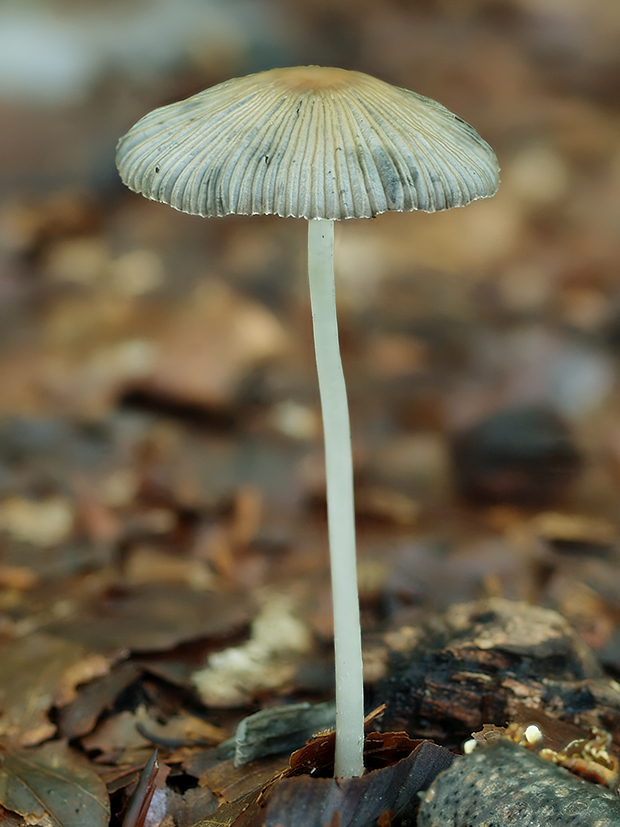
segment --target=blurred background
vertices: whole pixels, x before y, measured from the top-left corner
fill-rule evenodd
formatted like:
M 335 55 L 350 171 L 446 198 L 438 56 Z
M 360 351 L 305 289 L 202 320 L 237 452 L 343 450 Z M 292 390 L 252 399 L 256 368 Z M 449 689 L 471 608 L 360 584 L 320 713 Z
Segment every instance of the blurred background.
M 305 222 L 264 217 L 207 220 L 183 215 L 125 190 L 115 173 L 115 142 L 144 113 L 234 76 L 286 65 L 317 63 L 360 70 L 438 100 L 474 126 L 499 154 L 503 183 L 495 198 L 442 214 L 393 214 L 337 225 L 337 265 L 342 347 L 351 400 L 360 526 L 360 575 L 367 595 L 410 606 L 427 599 L 442 604 L 488 592 L 533 599 L 564 609 L 599 648 L 611 645 L 620 603 L 617 568 L 593 565 L 615 558 L 620 487 L 620 268 L 620 6 L 616 0 L 101 0 L 0 0 L 0 573 L 7 611 L 37 585 L 113 565 L 133 582 L 174 577 L 198 588 L 216 572 L 256 586 L 311 548 L 325 566 L 322 447 L 305 270 Z M 561 563 L 568 548 L 578 580 L 568 578 Z

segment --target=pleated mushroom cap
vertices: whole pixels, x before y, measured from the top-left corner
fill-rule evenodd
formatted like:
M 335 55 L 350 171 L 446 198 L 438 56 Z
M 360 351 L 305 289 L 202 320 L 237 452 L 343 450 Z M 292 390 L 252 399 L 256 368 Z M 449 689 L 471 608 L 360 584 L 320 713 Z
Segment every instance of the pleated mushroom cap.
M 472 127 L 437 102 L 362 73 L 333 68 L 311 66 L 271 70 L 227 81 L 187 99 L 158 109 L 145 116 L 118 142 L 117 165 L 125 185 L 151 199 L 162 202 L 184 212 L 204 216 L 236 214 L 275 214 L 285 217 L 337 219 L 372 217 L 385 211 L 442 210 L 494 195 L 499 183 L 499 166 L 494 152 Z

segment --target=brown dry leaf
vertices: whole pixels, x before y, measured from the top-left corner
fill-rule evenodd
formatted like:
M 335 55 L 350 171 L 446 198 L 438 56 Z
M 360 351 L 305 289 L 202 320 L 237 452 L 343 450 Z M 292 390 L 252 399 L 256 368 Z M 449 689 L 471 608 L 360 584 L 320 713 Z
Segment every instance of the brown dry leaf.
M 98 236 L 65 239 L 55 242 L 48 250 L 44 267 L 48 278 L 59 283 L 65 282 L 86 286 L 92 285 L 100 279 L 109 260 L 109 253 L 105 240 Z
M 74 528 L 74 516 L 72 504 L 65 497 L 55 496 L 40 500 L 34 500 L 12 495 L 0 502 L 0 530 L 4 530 L 17 540 L 37 546 L 46 547 L 57 545 L 69 538 Z
M 213 816 L 196 823 L 193 827 L 274 827 L 281 824 L 290 827 L 322 827 L 329 824 L 337 824 L 343 827 L 369 827 L 396 816 L 402 818 L 412 815 L 417 805 L 417 792 L 426 788 L 438 773 L 450 765 L 454 755 L 447 750 L 428 741 L 416 742 L 417 746 L 411 751 L 411 740 L 402 733 L 377 734 L 374 740 L 374 747 L 382 741 L 388 754 L 395 746 L 394 757 L 400 753 L 399 742 L 407 756 L 393 764 L 367 773 L 360 778 L 345 779 L 319 778 L 305 774 L 276 778 L 259 793 L 249 793 L 246 797 L 220 808 Z M 326 744 L 325 739 L 317 739 L 320 748 Z M 405 748 L 404 737 L 409 743 L 409 748 Z
M 77 689 L 79 685 L 90 683 L 93 679 L 101 677 L 108 673 L 110 667 L 108 659 L 101 654 L 93 653 L 70 665 L 64 672 L 54 699 L 55 705 L 61 707 L 68 704 L 77 697 Z
M 21 817 L 4 809 L 5 808 L 0 807 L 0 827 L 25 827 L 26 823 Z M 36 827 L 36 825 L 32 826 Z
M 112 657 L 117 657 L 131 650 L 146 652 L 172 649 L 180 643 L 201 638 L 228 634 L 243 627 L 251 617 L 251 605 L 247 596 L 241 593 L 198 592 L 175 584 L 156 584 L 132 588 L 119 587 L 108 591 L 93 599 L 71 618 L 54 622 L 47 627 L 47 631 L 67 639 L 82 643 L 91 651 L 96 651 Z
M 97 720 L 104 710 L 112 707 L 118 695 L 135 681 L 141 673 L 141 669 L 133 663 L 124 663 L 107 675 L 81 688 L 74 700 L 69 704 L 58 711 L 58 724 L 60 733 L 69 740 L 85 735 L 93 730 Z
M 122 766 L 116 765 L 92 764 L 99 776 L 103 780 L 110 796 L 133 785 L 139 778 L 145 767 L 145 763 L 143 759 L 141 762 L 133 765 L 126 765 Z
M 407 377 L 428 369 L 429 356 L 427 343 L 423 339 L 401 334 L 383 334 L 370 340 L 366 357 L 366 363 L 371 373 L 381 379 L 387 379 Z
M 194 673 L 192 681 L 205 705 L 225 708 L 232 708 L 245 705 L 256 693 L 280 689 L 293 679 L 301 658 L 312 649 L 312 637 L 308 626 L 296 616 L 291 595 L 266 590 L 263 596 L 261 609 L 254 619 L 250 638 L 245 644 L 212 654 L 206 667 Z
M 102 500 L 101 496 L 84 475 L 80 474 L 76 479 L 74 486 L 77 500 L 76 513 L 78 523 L 84 534 L 96 544 L 104 546 L 109 546 L 119 538 L 121 531 L 120 521 L 116 514 Z
M 40 818 L 47 814 L 55 827 L 107 827 L 110 815 L 107 791 L 102 781 L 90 767 L 89 762 L 62 742 L 55 742 L 27 750 L 18 750 L 3 744 L 1 748 L 2 762 L 0 766 L 0 803 L 8 809 L 28 818 Z
M 26 566 L 8 565 L 0 565 L 0 588 L 10 589 L 21 592 L 29 590 L 38 584 L 39 580 L 39 575 L 31 568 Z
M 394 816 L 411 817 L 415 809 L 417 793 L 441 770 L 445 769 L 449 762 L 442 762 L 433 766 L 415 767 L 409 758 L 400 763 L 366 775 L 361 778 L 343 779 L 312 778 L 306 775 L 283 779 L 270 788 L 266 802 L 259 801 L 256 806 L 248 808 L 234 823 L 235 827 L 275 827 L 284 823 L 289 827 L 323 827 L 328 824 L 346 827 L 369 827 L 387 819 L 389 824 Z
M 289 768 L 289 757 L 281 755 L 258 760 L 236 768 L 233 758 L 223 761 L 218 759 L 216 750 L 208 750 L 192 757 L 184 762 L 184 767 L 188 773 L 199 778 L 199 785 L 210 789 L 222 803 L 231 803 L 239 801 L 252 792 L 260 790 L 274 778 L 279 776 Z
M 106 719 L 96 728 L 94 732 L 82 739 L 81 744 L 87 751 L 99 752 L 95 759 L 98 763 L 130 765 L 135 764 L 145 764 L 153 749 L 153 745 L 140 731 L 139 724 L 152 725 L 153 723 L 144 707 L 139 707 L 135 712 L 123 711 Z
M 182 307 L 173 315 L 169 324 L 157 339 L 160 355 L 149 377 L 140 385 L 154 393 L 183 402 L 215 407 L 230 405 L 242 378 L 253 367 L 284 353 L 287 343 L 287 335 L 275 316 L 264 306 L 242 297 L 222 282 L 212 280 L 201 285 Z
M 333 772 L 336 733 L 334 729 L 316 735 L 308 741 L 304 747 L 292 753 L 289 761 L 290 769 L 287 775 L 295 775 L 308 774 L 316 776 L 330 776 Z M 371 732 L 365 736 L 364 747 L 364 765 L 367 770 L 373 770 L 395 763 L 411 754 L 423 741 L 412 739 L 404 732 Z M 369 726 L 371 722 L 382 717 L 387 706 L 383 703 L 364 718 L 365 727 Z
M 34 250 L 43 242 L 67 235 L 86 233 L 92 234 L 100 227 L 101 219 L 100 209 L 91 193 L 63 187 L 46 196 L 26 196 L 21 192 L 6 200 L 0 213 L 0 233 L 3 243 L 13 250 L 25 252 Z
M 224 740 L 227 733 L 210 723 L 189 714 L 182 714 L 172 718 L 163 725 L 142 706 L 134 712 L 124 711 L 104 719 L 95 730 L 81 740 L 82 746 L 89 751 L 99 752 L 93 759 L 99 763 L 117 764 L 126 766 L 143 763 L 146 759 L 146 752 L 153 752 L 153 745 L 161 746 L 167 749 L 194 744 L 217 744 Z
M 47 713 L 58 697 L 69 697 L 78 683 L 89 680 L 95 675 L 107 671 L 107 661 L 98 656 L 93 660 L 82 645 L 43 633 L 35 633 L 25 638 L 8 643 L 0 653 L 0 674 L 2 678 L 0 685 L 0 733 L 23 745 L 37 744 L 55 733 L 56 727 L 48 718 Z
M 213 573 L 202 561 L 163 551 L 155 546 L 143 544 L 136 545 L 128 554 L 124 570 L 127 581 L 133 584 L 144 584 L 161 582 L 184 584 L 196 590 L 205 590 L 212 586 L 214 581 Z
M 25 411 L 49 413 L 49 402 L 46 394 L 42 393 L 42 376 L 45 372 L 47 356 L 43 348 L 32 347 L 13 353 L 1 353 L 0 358 L 0 374 L 2 378 L 2 394 L 0 394 L 0 414 L 4 417 L 21 414 Z
M 210 790 L 205 788 L 190 788 L 183 794 L 177 792 L 166 783 L 171 772 L 171 767 L 166 764 L 159 764 L 157 760 L 157 752 L 154 752 L 142 771 L 126 809 L 122 827 L 183 827 L 187 827 L 206 814 L 214 812 L 217 807 L 216 798 Z
M 361 516 L 375 520 L 390 522 L 403 526 L 410 526 L 416 523 L 420 514 L 421 507 L 418 501 L 396 490 L 381 486 L 365 486 L 356 495 L 356 513 Z
M 32 354 L 37 363 L 24 375 L 31 392 L 44 401 L 46 412 L 51 409 L 97 416 L 107 413 L 119 394 L 149 374 L 157 357 L 157 347 L 150 334 L 152 330 L 160 330 L 166 309 L 150 303 L 147 307 L 134 297 L 89 289 L 57 294 L 56 301 L 47 306 L 42 328 L 42 345 Z
M 176 747 L 180 745 L 187 746 L 194 744 L 198 745 L 217 744 L 222 742 L 228 737 L 228 733 L 223 729 L 214 725 L 203 719 L 188 713 L 184 713 L 174 717 L 162 724 L 155 720 L 141 723 L 140 731 L 151 738 L 153 742 L 163 746 Z
M 589 516 L 548 511 L 540 514 L 532 521 L 535 532 L 548 541 L 564 544 L 574 545 L 610 546 L 618 536 L 616 526 L 606 520 Z
M 207 788 L 191 788 L 182 795 L 170 789 L 165 790 L 165 816 L 158 827 L 189 827 L 206 814 L 215 811 L 217 803 L 212 793 Z
M 393 765 L 405 758 L 424 743 L 430 743 L 421 739 L 413 739 L 405 732 L 371 732 L 365 737 L 364 752 L 364 760 L 366 768 L 372 770 Z
M 230 529 L 231 533 L 231 540 L 235 545 L 242 546 L 249 544 L 254 540 L 259 530 L 263 513 L 263 499 L 260 489 L 250 485 L 241 485 L 234 494 L 232 522 Z
M 260 789 L 254 791 L 243 798 L 230 803 L 225 803 L 219 807 L 213 815 L 206 819 L 200 820 L 189 827 L 232 827 L 245 812 L 247 810 L 255 805 L 260 796 L 262 791 Z
M 157 357 L 156 345 L 150 339 L 133 336 L 124 340 L 102 345 L 86 355 L 80 351 L 79 344 L 73 346 L 80 355 L 79 361 L 72 357 L 50 351 L 42 366 L 39 382 L 40 391 L 64 410 L 71 410 L 83 416 L 97 418 L 106 414 L 121 395 L 150 372 Z
M 154 750 L 140 773 L 136 784 L 125 809 L 122 827 L 143 827 L 155 792 L 163 787 L 170 770 L 168 766 L 159 764 L 157 750 Z

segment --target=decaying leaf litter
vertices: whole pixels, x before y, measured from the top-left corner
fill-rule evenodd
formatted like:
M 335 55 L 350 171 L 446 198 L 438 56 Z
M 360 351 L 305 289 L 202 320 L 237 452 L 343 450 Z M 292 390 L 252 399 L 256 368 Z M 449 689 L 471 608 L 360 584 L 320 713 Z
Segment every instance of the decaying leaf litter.
M 63 183 L 79 181 L 79 172 L 27 193 L 12 186 L 2 207 L 3 303 L 1 481 L 3 653 L 2 733 L 12 775 L 30 762 L 61 761 L 77 788 L 89 790 L 104 824 L 106 803 L 93 771 L 109 786 L 114 817 L 125 808 L 126 793 L 157 745 L 160 769 L 152 799 L 151 823 L 194 824 L 225 800 L 233 804 L 287 766 L 286 756 L 234 769 L 224 746 L 245 714 L 294 701 L 322 702 L 331 698 L 330 623 L 319 424 L 301 265 L 303 242 L 294 222 L 252 224 L 226 219 L 217 230 L 82 181 L 81 192 Z M 572 62 L 542 59 L 540 9 L 508 4 L 521 26 L 500 26 L 501 13 L 482 3 L 459 11 L 447 4 L 420 12 L 340 8 L 357 49 L 349 63 L 439 99 L 474 123 L 501 154 L 503 185 L 496 204 L 480 204 L 451 216 L 375 219 L 377 239 L 356 223 L 345 229 L 340 252 L 341 335 L 353 414 L 368 708 L 384 701 L 387 662 L 419 647 L 434 664 L 456 651 L 437 612 L 487 595 L 521 600 L 559 610 L 597 655 L 585 672 L 562 677 L 522 652 L 518 661 L 545 672 L 542 686 L 515 678 L 515 652 L 491 651 L 480 672 L 456 680 L 478 698 L 492 668 L 507 669 L 484 697 L 482 723 L 503 725 L 516 689 L 548 719 L 583 730 L 600 721 L 615 735 L 613 677 L 617 671 L 615 329 L 617 115 L 603 67 L 613 35 L 612 5 L 586 9 L 586 29 L 561 18 Z M 447 671 L 432 668 L 424 679 L 445 688 L 446 708 L 408 736 L 466 737 L 475 729 Z M 17 164 L 43 172 L 47 159 L 18 137 L 34 115 L 17 111 L 9 129 Z M 110 144 L 162 95 L 122 108 L 111 81 L 106 119 L 117 122 Z M 214 71 L 194 64 L 189 78 L 172 78 L 168 101 L 244 70 Z M 92 140 L 94 101 L 72 115 L 82 145 Z M 298 6 L 309 32 L 334 32 L 318 8 Z M 458 38 L 459 50 L 428 49 L 447 34 Z M 195 674 L 210 676 L 207 696 L 198 695 Z M 84 159 L 64 157 L 56 168 L 77 169 Z M 557 733 L 556 751 L 579 734 Z M 336 45 L 322 64 L 342 64 Z M 428 654 L 429 626 L 440 649 Z

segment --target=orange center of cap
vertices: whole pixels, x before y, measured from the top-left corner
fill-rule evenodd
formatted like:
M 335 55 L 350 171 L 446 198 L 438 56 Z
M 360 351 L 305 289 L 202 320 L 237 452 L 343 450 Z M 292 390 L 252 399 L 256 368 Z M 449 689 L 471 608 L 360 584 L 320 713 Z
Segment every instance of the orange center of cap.
M 339 68 L 315 66 L 303 66 L 298 67 L 274 69 L 263 73 L 266 79 L 270 79 L 292 90 L 307 91 L 332 90 L 351 85 L 357 73 Z

